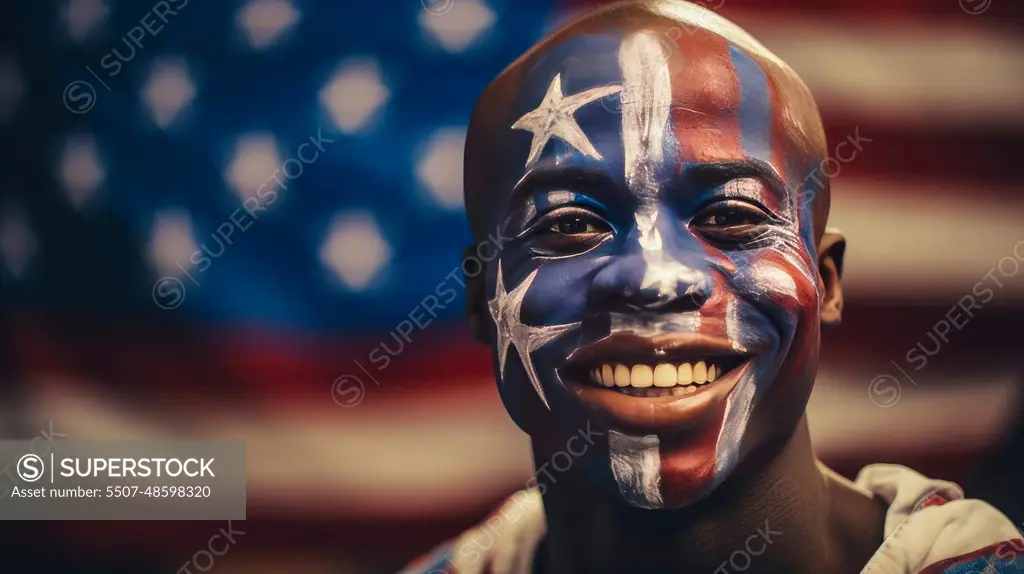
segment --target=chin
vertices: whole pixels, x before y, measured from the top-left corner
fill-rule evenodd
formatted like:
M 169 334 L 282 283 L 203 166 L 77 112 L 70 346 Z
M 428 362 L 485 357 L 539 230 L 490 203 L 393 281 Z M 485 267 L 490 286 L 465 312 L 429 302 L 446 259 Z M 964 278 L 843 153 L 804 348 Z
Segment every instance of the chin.
M 677 509 L 691 505 L 710 495 L 733 468 L 721 468 L 714 448 L 680 449 L 674 451 L 671 445 L 666 445 L 662 460 L 662 508 Z

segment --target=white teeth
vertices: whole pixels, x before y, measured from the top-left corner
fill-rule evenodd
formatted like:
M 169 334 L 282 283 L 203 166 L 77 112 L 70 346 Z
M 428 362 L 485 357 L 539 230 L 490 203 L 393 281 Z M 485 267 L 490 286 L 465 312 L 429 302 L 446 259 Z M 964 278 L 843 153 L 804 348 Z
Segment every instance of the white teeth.
M 630 369 L 624 365 L 620 364 L 615 366 L 614 375 L 614 382 L 617 387 L 626 387 L 630 386 Z
M 604 386 L 609 387 L 614 386 L 614 380 L 613 369 L 611 365 L 605 363 L 601 370 L 601 380 Z
M 689 385 L 693 383 L 692 368 L 689 363 L 683 363 L 678 366 L 677 375 L 678 384 L 683 385 Z
M 700 361 L 694 364 L 684 363 L 676 365 L 668 363 L 660 363 L 654 366 L 642 364 L 630 366 L 623 364 L 605 364 L 590 371 L 589 376 L 595 384 L 607 387 L 623 387 L 646 388 L 651 386 L 665 388 L 677 386 L 684 387 L 684 395 L 695 391 L 701 385 L 714 381 L 721 373 L 716 365 Z
M 636 365 L 632 367 L 630 382 L 632 387 L 637 388 L 642 388 L 651 387 L 653 383 L 653 371 L 651 367 L 647 365 Z
M 694 365 L 693 370 L 693 377 L 694 383 L 699 384 L 703 384 L 707 382 L 707 374 L 708 376 L 707 368 L 704 362 L 700 361 Z
M 673 365 L 665 363 L 656 365 L 653 376 L 655 386 L 660 387 L 674 387 L 677 381 L 676 373 L 676 369 Z

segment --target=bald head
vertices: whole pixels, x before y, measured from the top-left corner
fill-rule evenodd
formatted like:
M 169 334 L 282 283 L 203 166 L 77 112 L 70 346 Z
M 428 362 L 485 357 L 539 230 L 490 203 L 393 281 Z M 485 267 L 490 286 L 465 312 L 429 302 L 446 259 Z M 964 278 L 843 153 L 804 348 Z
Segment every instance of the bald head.
M 685 2 L 668 0 L 619 2 L 587 13 L 547 37 L 510 65 L 488 86 L 475 108 L 468 131 L 465 156 L 465 203 L 471 227 L 478 241 L 492 231 L 511 191 L 534 171 L 557 165 L 586 167 L 586 163 L 602 162 L 628 180 L 630 166 L 610 167 L 611 162 L 631 162 L 631 151 L 643 146 L 663 154 L 658 180 L 666 186 L 670 177 L 701 163 L 734 164 L 746 162 L 772 170 L 803 207 L 817 240 L 824 232 L 829 206 L 829 178 L 816 167 L 828 155 L 821 120 L 810 92 L 793 70 L 743 30 L 710 10 Z M 537 141 L 537 132 L 522 128 L 522 119 L 550 96 L 556 77 L 562 98 L 600 96 L 574 109 L 560 108 L 563 117 L 571 120 Z M 602 122 L 617 125 L 617 138 L 601 127 Z M 651 134 L 664 139 L 651 149 Z

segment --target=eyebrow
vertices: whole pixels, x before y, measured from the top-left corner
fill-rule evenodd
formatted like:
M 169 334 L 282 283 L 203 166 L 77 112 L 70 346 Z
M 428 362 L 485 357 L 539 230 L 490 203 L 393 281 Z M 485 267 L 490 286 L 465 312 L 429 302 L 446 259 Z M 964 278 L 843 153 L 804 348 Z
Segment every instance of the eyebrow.
M 563 167 L 548 167 L 529 171 L 514 185 L 508 204 L 512 205 L 540 189 L 550 188 L 554 189 L 580 186 L 584 188 L 599 188 L 610 189 L 616 187 L 614 181 L 602 172 L 572 166 Z
M 788 199 L 788 188 L 775 168 L 766 162 L 751 158 L 738 161 L 728 162 L 702 163 L 686 168 L 683 175 L 684 188 L 696 187 L 700 189 L 706 189 L 720 186 L 733 180 L 745 178 L 756 178 L 762 180 L 779 201 L 785 205 Z
M 782 178 L 774 167 L 768 163 L 754 158 L 747 158 L 742 160 L 721 162 L 701 163 L 685 168 L 682 177 L 682 189 L 707 189 L 723 185 L 733 180 L 745 178 L 756 178 L 764 182 L 769 190 L 783 205 L 787 204 L 788 189 Z M 512 206 L 541 189 L 553 189 L 576 187 L 607 189 L 614 189 L 618 187 L 613 179 L 602 172 L 575 166 L 556 166 L 531 169 L 513 186 L 508 205 Z

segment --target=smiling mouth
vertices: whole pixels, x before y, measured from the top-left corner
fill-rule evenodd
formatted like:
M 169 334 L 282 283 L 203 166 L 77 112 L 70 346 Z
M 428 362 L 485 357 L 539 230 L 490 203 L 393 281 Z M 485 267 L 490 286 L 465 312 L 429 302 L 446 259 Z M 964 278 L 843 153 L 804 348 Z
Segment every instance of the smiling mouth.
M 567 362 L 564 374 L 571 381 L 593 387 L 599 387 L 636 397 L 659 397 L 692 395 L 714 385 L 715 381 L 727 378 L 730 373 L 743 366 L 752 359 L 752 355 L 736 348 L 728 341 L 712 337 L 693 335 L 661 334 L 653 337 L 643 337 L 629 333 L 613 335 L 575 351 Z

